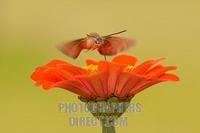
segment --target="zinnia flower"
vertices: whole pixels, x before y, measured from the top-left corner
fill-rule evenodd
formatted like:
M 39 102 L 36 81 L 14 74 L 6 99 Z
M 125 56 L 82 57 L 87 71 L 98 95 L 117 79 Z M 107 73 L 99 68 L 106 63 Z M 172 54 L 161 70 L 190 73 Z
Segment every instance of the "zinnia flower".
M 98 61 L 89 59 L 85 61 L 87 65 L 85 67 L 81 67 L 74 65 L 62 60 L 53 60 L 46 64 L 37 68 L 30 77 L 35 81 L 35 85 L 42 85 L 43 89 L 47 90 L 51 88 L 57 87 L 65 89 L 74 93 L 78 95 L 83 98 L 91 99 L 100 98 L 106 99 L 115 96 L 115 97 L 124 98 L 132 96 L 145 89 L 155 84 L 166 81 L 177 81 L 180 79 L 176 75 L 172 74 L 166 73 L 168 71 L 177 69 L 177 66 L 163 66 L 158 63 L 165 58 L 154 59 L 143 62 L 142 64 L 136 65 L 137 59 L 136 57 L 128 55 L 119 55 L 115 57 L 110 61 Z
M 140 64 L 136 65 L 137 59 L 136 57 L 129 55 L 118 55 L 110 61 L 98 61 L 90 59 L 86 60 L 86 66 L 82 67 L 77 66 L 62 60 L 53 60 L 45 65 L 39 67 L 32 73 L 31 77 L 35 82 L 36 86 L 42 86 L 46 90 L 56 87 L 62 88 L 72 92 L 78 95 L 82 101 L 88 102 L 89 101 L 96 101 L 101 100 L 106 101 L 114 98 L 114 101 L 129 101 L 134 95 L 151 86 L 158 83 L 166 81 L 177 81 L 180 79 L 175 75 L 166 72 L 177 69 L 177 66 L 164 66 L 159 63 L 163 58 L 148 60 Z M 108 128 L 103 128 L 103 132 L 114 132 L 114 129 Z M 119 116 L 124 112 L 116 115 Z

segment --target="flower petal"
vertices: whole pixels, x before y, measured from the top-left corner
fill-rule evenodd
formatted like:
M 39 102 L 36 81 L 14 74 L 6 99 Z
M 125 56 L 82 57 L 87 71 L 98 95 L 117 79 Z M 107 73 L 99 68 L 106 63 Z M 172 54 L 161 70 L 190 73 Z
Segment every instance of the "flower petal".
M 79 95 L 83 97 L 91 97 L 92 94 L 83 87 L 78 81 L 70 80 L 64 80 L 66 81 L 62 81 L 57 83 L 53 85 L 53 87 L 57 87 L 65 89 Z
M 48 63 L 45 65 L 43 66 L 48 67 L 56 67 L 56 65 L 61 64 L 69 64 L 67 62 L 62 60 L 61 60 L 56 59 L 52 60 Z
M 132 65 L 132 66 L 136 64 L 137 60 L 137 58 L 133 56 L 129 55 L 127 55 L 121 54 L 123 55 L 119 55 L 113 58 L 112 61 L 112 62 L 117 63 L 123 65 Z
M 107 78 L 108 82 L 107 80 L 108 90 L 108 94 L 109 96 L 114 94 L 114 93 L 116 89 L 116 85 L 119 77 L 120 77 L 123 67 L 119 65 L 111 63 L 110 62 L 108 69 L 108 80 Z
M 59 60 L 53 60 L 45 65 L 39 67 L 32 73 L 31 77 L 35 82 L 36 85 L 41 85 L 45 89 L 49 89 L 53 87 L 60 87 L 86 98 L 95 98 L 99 97 L 103 98 L 107 98 L 112 96 L 123 97 L 131 96 L 136 94 L 150 86 L 164 81 L 177 81 L 180 79 L 175 75 L 166 73 L 167 71 L 176 69 L 176 66 L 163 66 L 158 63 L 165 58 L 154 59 L 156 60 L 150 60 L 146 61 L 139 65 L 134 68 L 133 66 L 137 62 L 137 58 L 129 55 L 120 55 L 113 58 L 111 62 L 109 61 L 103 61 L 87 60 L 86 62 L 88 65 L 95 65 L 95 70 L 90 71 L 81 67 L 70 64 L 65 61 Z M 90 66 L 88 67 L 94 67 Z
M 106 78 L 107 77 L 105 73 L 106 72 L 99 72 L 101 73 L 97 73 L 89 75 L 81 76 L 77 76 L 78 79 L 88 87 L 90 91 L 92 91 L 95 96 L 100 97 L 106 97 L 106 91 L 105 93 L 103 86 L 104 88 L 104 85 L 102 85 L 107 83 L 102 83 L 101 80 L 102 79 Z M 104 89 L 107 90 L 107 88 Z
M 35 81 L 35 85 L 43 85 L 41 86 L 45 89 L 49 89 L 52 88 L 53 85 L 58 82 L 68 79 L 72 79 L 73 77 L 73 75 L 68 72 L 66 72 L 68 71 L 63 69 L 58 67 L 58 66 L 63 65 L 70 65 L 67 62 L 59 60 L 53 60 L 48 63 L 44 65 L 37 68 L 36 69 L 33 73 L 32 72 L 31 79 L 33 79 Z
M 98 71 L 102 72 L 103 71 L 107 71 L 109 67 L 110 62 L 106 61 L 99 61 L 97 65 L 98 65 Z
M 161 75 L 158 79 L 158 80 L 163 81 L 179 81 L 180 80 L 176 75 L 172 74 L 165 74 Z
M 131 95 L 129 95 L 131 90 L 138 85 L 141 81 L 146 80 L 145 77 L 144 77 L 137 75 L 132 75 L 131 73 L 131 77 L 129 79 L 128 83 L 124 85 L 126 86 L 123 87 L 123 90 L 121 92 L 119 96 L 122 97 L 127 97 Z
M 161 75 L 165 73 L 167 71 L 171 70 L 175 70 L 178 68 L 175 66 L 168 66 L 166 67 L 161 66 L 157 67 L 153 69 L 149 72 L 147 72 L 149 73 L 145 75 L 149 78 L 157 78 Z
M 131 74 L 126 72 L 123 72 L 123 74 L 122 72 L 118 78 L 116 85 L 115 94 L 115 96 L 121 97 L 125 97 L 128 96 L 130 90 L 136 85 L 138 85 L 136 84 L 145 78 L 134 75 Z
M 104 78 L 100 78 L 103 80 L 101 81 L 105 81 L 102 83 L 106 85 L 105 86 L 104 89 L 103 87 L 105 93 L 107 93 L 105 94 L 110 96 L 115 94 L 114 93 L 114 92 L 116 88 L 116 84 L 118 80 L 117 80 L 119 76 L 120 78 L 121 74 L 121 73 L 124 68 L 123 66 L 119 64 L 106 61 L 99 61 L 98 64 L 98 70 L 99 72 L 103 72 L 105 73 Z M 107 85 L 107 88 L 105 88 L 106 87 Z
M 139 65 L 135 67 L 132 71 L 132 73 L 137 74 L 143 74 L 149 70 L 150 69 L 151 69 L 157 65 L 158 65 L 159 62 L 165 58 L 158 58 L 160 59 L 150 60 L 146 61 Z
M 142 81 L 133 88 L 132 89 L 129 94 L 130 96 L 133 95 L 134 95 L 149 87 L 160 82 L 161 81 L 153 80 L 145 80 L 145 79 Z
M 87 59 L 86 62 L 87 65 L 97 65 L 98 61 L 91 59 Z
M 48 89 L 51 88 L 52 85 L 57 82 L 64 80 L 65 79 L 54 70 L 56 69 L 52 69 L 46 68 L 45 70 L 41 71 L 38 72 L 38 71 L 33 72 L 33 74 L 31 76 L 32 79 L 35 80 L 35 84 L 38 85 L 42 85 L 44 89 Z
M 69 73 L 74 76 L 77 75 L 87 74 L 90 73 L 86 70 L 80 67 L 70 64 L 62 64 L 57 66 L 59 67 L 57 68 L 65 70 Z

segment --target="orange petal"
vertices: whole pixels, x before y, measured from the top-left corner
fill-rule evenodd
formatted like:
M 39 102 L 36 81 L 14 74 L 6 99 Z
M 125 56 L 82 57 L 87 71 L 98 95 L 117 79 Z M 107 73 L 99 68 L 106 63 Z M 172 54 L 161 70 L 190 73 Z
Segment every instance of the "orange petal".
M 145 79 L 141 81 L 133 88 L 131 90 L 129 94 L 129 96 L 134 95 L 151 86 L 158 83 L 165 81 L 178 81 L 179 79 L 176 75 L 170 74 L 164 74 L 162 75 L 158 78 L 154 80 L 150 79 Z
M 58 82 L 68 79 L 73 78 L 73 75 L 72 75 L 63 69 L 58 68 L 59 65 L 70 65 L 67 62 L 59 60 L 53 60 L 51 61 L 45 65 L 39 67 L 32 73 L 31 78 L 32 79 L 34 80 L 36 85 L 42 85 L 43 88 L 46 89 L 52 88 L 53 85 Z
M 137 74 L 143 74 L 150 69 L 152 69 L 152 67 L 156 67 L 154 66 L 158 65 L 159 62 L 165 58 L 158 58 L 160 59 L 150 60 L 146 61 L 139 65 L 135 67 L 132 71 L 132 73 Z
M 40 73 L 34 72 L 31 77 L 34 81 L 35 80 L 36 83 L 34 84 L 38 85 L 42 85 L 44 89 L 47 89 L 52 88 L 51 86 L 56 83 L 64 80 L 64 78 L 55 71 L 53 70 L 55 69 L 48 69 L 43 72 L 38 72 Z
M 175 76 L 177 75 L 171 74 L 165 74 L 161 75 L 158 79 L 158 80 L 163 81 L 179 81 L 180 80 L 179 77 Z
M 31 75 L 31 79 L 36 81 L 37 80 L 41 79 L 41 72 L 42 74 L 44 70 L 45 72 L 46 68 L 44 67 L 39 67 L 35 69 L 35 70 Z
M 50 90 L 48 89 L 52 88 L 52 85 L 55 83 L 48 81 L 43 81 L 42 84 L 42 88 L 45 90 Z
M 99 72 L 103 72 L 108 75 L 104 75 L 105 78 L 102 80 L 104 85 L 105 83 L 108 87 L 108 88 L 106 91 L 104 87 L 104 92 L 105 92 L 107 96 L 113 95 L 116 87 L 115 85 L 116 85 L 118 77 L 119 77 L 123 69 L 123 66 L 119 64 L 106 61 L 99 61 L 98 64 L 98 70 Z M 106 80 L 108 81 L 105 81 Z
M 130 90 L 142 80 L 143 80 L 143 78 L 135 75 L 129 74 L 131 73 L 125 73 L 125 72 L 121 74 L 120 75 L 118 78 L 116 85 L 115 96 L 121 97 L 125 97 L 128 96 Z
M 70 80 L 66 80 L 61 82 L 56 83 L 53 87 L 57 87 L 65 89 L 79 95 L 83 97 L 90 97 L 91 95 L 91 93 L 81 85 L 78 81 Z
M 145 79 L 143 80 L 133 88 L 132 89 L 129 93 L 129 96 L 134 95 L 149 87 L 160 82 L 160 81 L 153 80 L 149 80 Z
M 90 59 L 87 59 L 86 62 L 87 65 L 92 65 L 90 64 L 94 65 L 97 65 L 98 61 Z
M 99 61 L 97 65 L 98 65 L 98 71 L 107 71 L 109 67 L 110 62 L 104 61 Z
M 108 82 L 107 80 L 108 88 L 108 94 L 109 96 L 114 94 L 116 87 L 117 81 L 118 83 L 118 78 L 119 78 L 122 72 L 123 67 L 120 65 L 112 63 L 110 63 L 109 66 L 108 71 L 107 69 L 108 73 Z
M 156 78 L 163 74 L 167 71 L 171 70 L 175 70 L 178 68 L 175 66 L 169 66 L 165 67 L 162 66 L 158 67 L 150 71 L 146 76 L 149 78 Z
M 78 79 L 89 88 L 90 91 L 94 91 L 92 92 L 96 95 L 94 96 L 105 97 L 106 97 L 106 93 L 107 92 L 103 91 L 108 89 L 103 87 L 106 87 L 102 84 L 107 84 L 107 81 L 106 83 L 101 81 L 101 79 L 103 79 L 107 77 L 105 73 L 106 72 L 99 72 L 101 73 L 96 73 L 91 75 L 79 76 L 77 76 Z
M 112 61 L 113 62 L 118 63 L 124 65 L 132 65 L 132 66 L 136 64 L 137 60 L 137 58 L 133 56 L 127 55 L 121 54 L 123 55 L 119 55 L 113 58 Z
M 56 59 L 52 60 L 48 63 L 45 65 L 43 66 L 48 67 L 56 67 L 56 65 L 61 64 L 69 64 L 67 62 L 62 60 L 61 60 Z
M 60 64 L 62 65 L 57 65 L 58 69 L 62 69 L 66 71 L 72 75 L 79 75 L 84 74 L 88 74 L 88 71 L 80 67 L 74 65 L 68 64 Z
M 51 69 L 54 68 L 55 69 L 56 68 L 58 64 L 69 64 L 67 62 L 60 60 L 54 59 L 56 60 L 53 60 L 46 64 L 42 66 L 36 68 L 34 72 L 32 73 L 31 78 L 31 79 L 36 80 L 40 79 L 43 73 L 46 73 L 44 72 L 48 70 L 48 72 L 51 67 Z
M 125 86 L 122 91 L 120 95 L 120 97 L 124 97 L 131 96 L 129 94 L 132 89 L 138 85 L 141 81 L 146 80 L 145 77 L 140 76 L 136 75 L 132 75 L 131 79 L 130 79 L 128 84 L 126 85 Z

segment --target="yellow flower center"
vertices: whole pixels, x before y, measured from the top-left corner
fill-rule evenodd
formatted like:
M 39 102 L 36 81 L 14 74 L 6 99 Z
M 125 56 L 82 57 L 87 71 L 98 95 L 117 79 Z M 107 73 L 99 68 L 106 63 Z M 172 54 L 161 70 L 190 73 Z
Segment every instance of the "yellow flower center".
M 130 72 L 131 71 L 133 70 L 133 66 L 129 65 L 126 67 L 126 71 Z
M 96 72 L 98 68 L 98 66 L 96 65 L 91 64 L 86 66 L 85 66 L 82 68 L 90 72 Z

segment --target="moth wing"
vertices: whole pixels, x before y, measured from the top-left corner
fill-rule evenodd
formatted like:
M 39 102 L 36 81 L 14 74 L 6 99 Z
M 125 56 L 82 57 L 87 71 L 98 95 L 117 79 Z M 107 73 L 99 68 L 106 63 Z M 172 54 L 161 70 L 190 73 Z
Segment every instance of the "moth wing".
M 114 55 L 125 50 L 134 45 L 134 40 L 127 38 L 119 37 L 115 37 L 111 36 L 104 39 L 104 44 L 101 45 L 98 49 L 99 53 L 103 55 Z
M 74 59 L 76 59 L 79 55 L 83 49 L 84 44 L 86 43 L 86 39 L 84 38 L 80 38 L 82 39 L 73 40 L 64 44 L 64 45 L 59 46 L 58 48 L 61 52 L 70 57 Z

